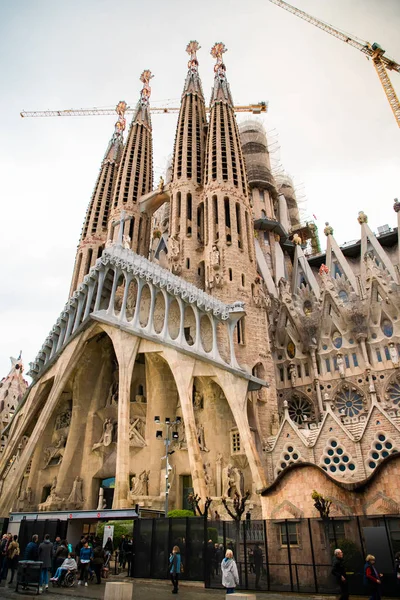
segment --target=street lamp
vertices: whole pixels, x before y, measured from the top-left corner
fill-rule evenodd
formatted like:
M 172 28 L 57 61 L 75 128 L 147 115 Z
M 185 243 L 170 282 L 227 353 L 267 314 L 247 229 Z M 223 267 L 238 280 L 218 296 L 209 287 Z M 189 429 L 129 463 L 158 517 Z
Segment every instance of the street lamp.
M 165 519 L 168 515 L 169 492 L 170 486 L 169 479 L 169 475 L 172 469 L 169 462 L 169 456 L 176 452 L 173 450 L 168 450 L 172 442 L 179 439 L 179 434 L 176 430 L 172 432 L 172 440 L 171 439 L 171 428 L 181 423 L 181 417 L 179 416 L 175 417 L 175 420 L 171 422 L 170 418 L 166 417 L 163 424 L 161 421 L 159 416 L 155 416 L 154 419 L 155 423 L 159 425 L 164 425 L 165 429 L 165 435 L 163 438 L 163 430 L 156 430 L 156 439 L 163 439 L 165 446 L 165 456 L 161 457 L 166 459 L 165 490 Z

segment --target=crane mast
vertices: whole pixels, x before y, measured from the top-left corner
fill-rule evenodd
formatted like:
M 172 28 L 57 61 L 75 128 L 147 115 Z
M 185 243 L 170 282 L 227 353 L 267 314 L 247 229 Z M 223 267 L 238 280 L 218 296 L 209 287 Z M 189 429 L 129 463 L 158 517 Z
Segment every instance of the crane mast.
M 384 51 L 378 43 L 371 44 L 368 42 L 360 40 L 341 31 L 282 0 L 268 0 L 272 3 L 282 8 L 346 43 L 364 53 L 367 57 L 371 58 L 380 81 L 398 125 L 400 128 L 400 103 L 387 72 L 387 70 L 392 70 L 400 73 L 400 64 L 388 57 L 384 55 Z

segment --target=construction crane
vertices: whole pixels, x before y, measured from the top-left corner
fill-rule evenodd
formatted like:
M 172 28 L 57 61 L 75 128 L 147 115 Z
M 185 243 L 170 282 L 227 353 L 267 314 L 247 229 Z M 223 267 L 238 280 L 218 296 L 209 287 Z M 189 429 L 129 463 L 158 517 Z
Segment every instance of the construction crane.
M 367 57 L 372 59 L 373 63 L 398 125 L 400 128 L 400 103 L 389 77 L 387 71 L 396 71 L 400 74 L 400 64 L 385 56 L 385 52 L 379 44 L 375 43 L 371 44 L 368 42 L 360 40 L 348 34 L 334 28 L 330 25 L 314 17 L 282 0 L 268 0 L 272 3 L 286 10 L 348 44 L 364 53 Z
M 115 109 L 111 108 L 90 108 L 88 109 L 77 109 L 57 110 L 35 111 L 21 111 L 20 116 L 24 118 L 27 117 L 56 117 L 79 116 L 115 115 Z M 267 113 L 268 104 L 265 102 L 261 102 L 257 104 L 238 106 L 233 107 L 236 113 L 249 112 L 255 114 Z M 150 107 L 151 114 L 161 114 L 178 113 L 180 109 L 179 107 Z M 127 107 L 125 113 L 133 113 L 136 108 Z M 209 112 L 209 108 L 206 108 L 206 112 Z

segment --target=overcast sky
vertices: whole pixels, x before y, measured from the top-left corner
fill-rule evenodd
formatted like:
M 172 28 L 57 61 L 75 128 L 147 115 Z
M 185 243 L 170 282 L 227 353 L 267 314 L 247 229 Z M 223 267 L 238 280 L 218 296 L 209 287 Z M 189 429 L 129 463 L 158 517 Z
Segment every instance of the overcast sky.
M 382 224 L 396 225 L 392 198 L 400 195 L 400 134 L 371 62 L 361 53 L 265 0 L 203 0 L 199 2 L 110 0 L 3 0 L 0 4 L 0 70 L 1 74 L 0 115 L 1 278 L 0 299 L 0 378 L 9 371 L 9 357 L 23 351 L 25 365 L 34 358 L 67 300 L 76 249 L 86 209 L 115 119 L 110 117 L 20 119 L 19 111 L 114 106 L 121 98 L 135 105 L 141 85 L 138 79 L 144 67 L 152 69 L 152 105 L 178 105 L 187 68 L 186 43 L 196 38 L 202 47 L 198 55 L 204 90 L 208 102 L 213 76 L 213 60 L 208 52 L 215 41 L 223 41 L 229 50 L 224 59 L 235 104 L 269 101 L 269 113 L 262 119 L 269 134 L 274 165 L 281 163 L 294 178 L 301 197 L 307 197 L 304 215 L 316 215 L 321 234 L 326 219 L 332 223 L 338 243 L 358 238 L 357 211 L 364 210 L 373 229 Z M 379 42 L 393 58 L 400 62 L 400 0 L 291 0 L 294 5 L 362 39 Z M 177 115 L 153 116 L 155 181 L 164 172 L 167 158 L 172 152 Z M 394 72 L 390 77 L 400 96 L 400 75 Z

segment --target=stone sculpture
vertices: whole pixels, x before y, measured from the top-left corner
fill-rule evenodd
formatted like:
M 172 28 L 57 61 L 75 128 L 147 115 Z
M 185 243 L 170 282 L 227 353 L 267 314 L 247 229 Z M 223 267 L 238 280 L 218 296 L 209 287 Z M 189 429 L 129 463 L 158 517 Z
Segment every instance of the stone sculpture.
M 83 501 L 82 489 L 83 481 L 79 476 L 77 476 L 74 481 L 71 492 L 66 502 L 76 505 L 82 505 Z
M 197 436 L 200 449 L 201 450 L 205 452 L 209 452 L 208 448 L 206 447 L 204 429 L 203 425 L 198 425 L 197 428 Z
M 44 452 L 45 466 L 44 468 L 48 467 L 51 463 L 54 465 L 59 465 L 62 461 L 65 449 L 66 442 L 67 438 L 63 433 L 57 441 L 54 446 L 50 446 L 46 448 Z
M 113 441 L 113 436 L 114 426 L 110 418 L 107 418 L 104 422 L 102 435 L 98 443 L 94 443 L 92 450 L 94 450 L 102 446 L 106 447 L 110 446 Z
M 241 471 L 236 467 L 231 464 L 228 464 L 223 471 L 223 496 L 233 498 L 236 493 L 238 494 L 241 499 L 243 492 L 243 475 Z

